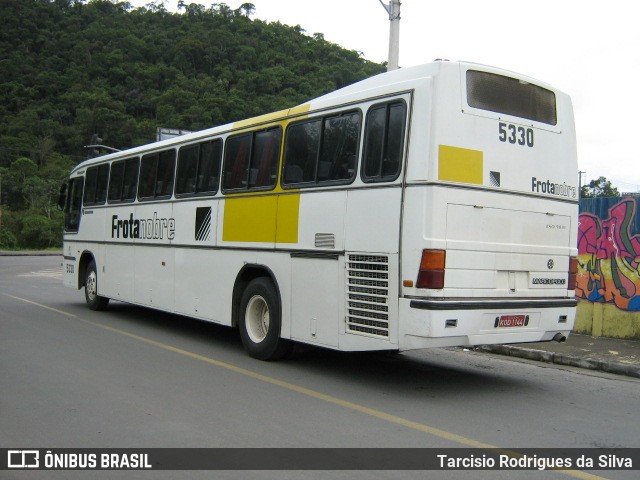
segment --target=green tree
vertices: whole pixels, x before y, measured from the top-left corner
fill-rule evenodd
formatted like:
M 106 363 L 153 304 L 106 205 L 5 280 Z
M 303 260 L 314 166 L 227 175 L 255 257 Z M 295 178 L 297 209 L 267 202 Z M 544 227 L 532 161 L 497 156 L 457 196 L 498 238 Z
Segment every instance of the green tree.
M 37 249 L 44 248 L 48 248 L 61 245 L 61 236 L 62 232 L 60 218 L 50 219 L 43 215 L 35 214 L 30 214 L 24 217 L 20 234 L 21 245 L 27 248 L 33 248 Z
M 330 91 L 384 71 L 383 65 L 365 60 L 360 52 L 346 50 L 325 40 L 323 34 L 307 35 L 302 27 L 251 19 L 256 6 L 248 1 L 235 10 L 221 2 L 204 6 L 187 0 L 179 2 L 180 14 L 167 11 L 162 0 L 150 0 L 147 6 L 134 9 L 129 2 L 116 0 L 0 0 L 3 22 L 0 34 L 0 171 L 3 191 L 8 195 L 2 211 L 2 244 L 39 247 L 58 242 L 62 221 L 54 207 L 60 183 L 71 167 L 87 157 L 85 146 L 93 134 L 98 132 L 103 144 L 122 149 L 153 142 L 157 126 L 197 130 L 295 106 Z
M 255 11 L 255 5 L 251 3 L 244 3 L 239 7 L 238 11 L 239 11 L 243 14 L 248 17 L 254 13 Z
M 27 182 L 37 178 L 38 167 L 33 161 L 25 157 L 21 157 L 13 161 L 8 169 L 3 169 L 0 173 L 2 176 L 2 188 L 7 200 L 6 205 L 12 210 L 19 210 L 27 208 L 29 201 L 29 195 L 28 190 L 33 187 L 27 186 Z
M 611 182 L 602 176 L 597 179 L 591 181 L 581 187 L 581 198 L 606 197 L 615 197 L 620 195 L 617 188 L 612 186 Z
M 16 237 L 10 230 L 9 228 L 0 225 L 0 249 L 14 249 L 18 246 L 18 242 Z

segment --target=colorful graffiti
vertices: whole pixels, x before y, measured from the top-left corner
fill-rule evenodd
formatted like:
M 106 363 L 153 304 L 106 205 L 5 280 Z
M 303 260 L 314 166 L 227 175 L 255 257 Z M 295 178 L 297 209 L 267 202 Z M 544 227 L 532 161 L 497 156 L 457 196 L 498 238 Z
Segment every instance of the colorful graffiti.
M 578 237 L 579 265 L 576 292 L 576 296 L 593 302 L 611 303 L 620 309 L 628 311 L 640 311 L 640 235 L 632 234 L 631 230 L 636 212 L 636 201 L 630 197 L 620 201 L 608 209 L 608 218 L 604 219 L 592 213 L 581 213 L 579 217 Z

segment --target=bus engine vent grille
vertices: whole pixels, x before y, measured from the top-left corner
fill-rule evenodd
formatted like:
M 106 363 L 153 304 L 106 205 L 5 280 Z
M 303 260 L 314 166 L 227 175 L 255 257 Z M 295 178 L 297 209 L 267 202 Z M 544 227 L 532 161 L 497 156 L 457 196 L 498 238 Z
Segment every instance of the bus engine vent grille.
M 320 248 L 335 249 L 335 235 L 332 233 L 315 233 L 315 247 Z
M 373 255 L 349 254 L 347 262 L 347 312 L 346 319 L 348 332 L 379 338 L 389 338 L 389 260 L 387 256 Z

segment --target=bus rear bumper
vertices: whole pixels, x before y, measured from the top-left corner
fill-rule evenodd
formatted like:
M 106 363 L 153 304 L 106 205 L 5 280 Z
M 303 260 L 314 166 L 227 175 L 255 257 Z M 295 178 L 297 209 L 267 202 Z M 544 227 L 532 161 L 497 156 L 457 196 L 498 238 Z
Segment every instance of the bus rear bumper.
M 566 337 L 570 334 L 574 324 L 577 301 L 573 298 L 539 299 L 412 299 L 401 298 L 399 305 L 400 315 L 399 350 L 406 350 L 435 347 L 459 346 L 550 341 L 559 333 Z

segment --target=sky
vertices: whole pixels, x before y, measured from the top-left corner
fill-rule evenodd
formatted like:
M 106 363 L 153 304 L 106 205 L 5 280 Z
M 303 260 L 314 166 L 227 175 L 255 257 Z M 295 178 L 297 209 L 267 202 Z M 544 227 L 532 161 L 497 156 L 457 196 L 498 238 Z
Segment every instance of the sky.
M 640 140 L 640 97 L 640 37 L 634 0 L 610 0 L 606 3 L 587 0 L 402 0 L 401 11 L 399 65 L 405 67 L 428 63 L 436 59 L 465 60 L 507 69 L 541 80 L 567 93 L 572 97 L 576 126 L 579 168 L 582 173 L 582 184 L 604 175 L 621 192 L 640 192 L 640 149 L 633 146 Z M 256 9 L 251 18 L 302 26 L 307 34 L 323 33 L 326 40 L 363 53 L 364 58 L 378 62 L 387 61 L 389 18 L 379 0 L 250 0 Z M 178 0 L 164 0 L 166 10 L 177 11 Z M 228 6 L 235 9 L 248 0 L 225 0 Z M 134 7 L 149 4 L 150 0 L 128 0 Z M 216 2 L 194 0 L 207 7 Z

